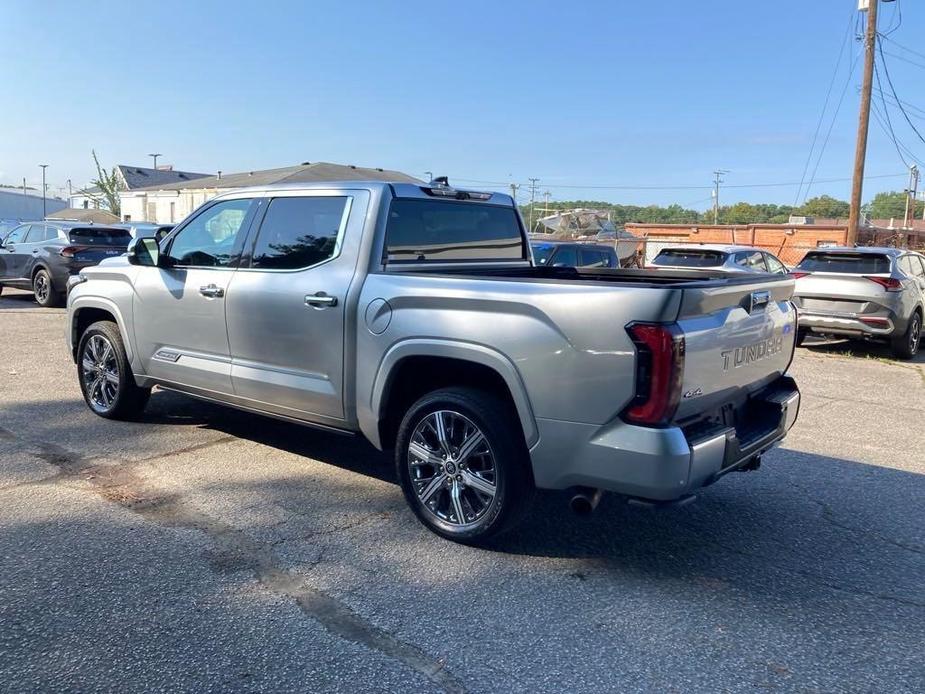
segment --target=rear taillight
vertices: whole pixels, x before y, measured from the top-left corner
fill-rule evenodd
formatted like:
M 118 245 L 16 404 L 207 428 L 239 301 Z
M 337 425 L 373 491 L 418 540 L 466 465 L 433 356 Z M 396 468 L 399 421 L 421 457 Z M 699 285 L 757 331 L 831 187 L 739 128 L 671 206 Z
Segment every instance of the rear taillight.
M 797 271 L 792 271 L 788 273 L 790 277 L 796 280 L 809 275 L 812 273 Z
M 864 276 L 864 278 L 881 285 L 887 292 L 897 292 L 902 291 L 902 284 L 899 280 L 891 277 Z
M 889 319 L 884 317 L 860 317 L 859 320 L 863 323 L 872 327 L 877 328 L 884 328 L 889 326 Z
M 653 426 L 666 425 L 674 415 L 680 399 L 683 374 L 685 343 L 681 330 L 675 324 L 660 324 L 632 323 L 626 329 L 636 347 L 637 355 L 635 398 L 623 414 L 626 420 L 633 423 Z
M 84 250 L 86 250 L 87 246 L 66 246 L 59 251 L 60 255 L 66 258 L 72 258 L 78 253 Z

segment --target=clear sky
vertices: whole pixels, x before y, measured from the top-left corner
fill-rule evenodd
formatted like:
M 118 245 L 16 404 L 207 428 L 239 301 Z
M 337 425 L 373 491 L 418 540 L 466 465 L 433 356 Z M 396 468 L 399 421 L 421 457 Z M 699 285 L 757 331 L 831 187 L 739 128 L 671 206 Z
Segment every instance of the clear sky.
M 734 187 L 800 181 L 841 46 L 846 47 L 816 146 L 817 152 L 844 87 L 845 95 L 815 179 L 847 179 L 852 170 L 861 62 L 848 81 L 848 67 L 861 50 L 853 36 L 857 0 L 707 0 L 524 2 L 395 2 L 208 2 L 199 0 L 144 2 L 0 0 L 0 94 L 0 183 L 40 182 L 39 163 L 47 163 L 51 186 L 82 185 L 93 177 L 90 149 L 96 149 L 104 164 L 150 164 L 149 152 L 163 152 L 160 162 L 191 171 L 245 171 L 319 160 L 391 168 L 420 176 L 427 170 L 485 189 L 539 177 L 538 192 L 549 190 L 553 199 L 595 199 L 637 204 L 676 202 L 701 209 L 708 207 L 713 169 L 728 169 L 722 201 L 794 203 L 798 186 Z M 887 62 L 896 90 L 921 132 L 925 135 L 925 57 L 886 43 Z M 925 9 L 922 2 L 881 3 L 881 28 L 897 43 L 925 55 Z M 894 147 L 873 120 L 867 174 L 901 174 L 906 170 Z M 891 106 L 895 134 L 922 161 L 925 145 Z M 865 198 L 882 189 L 903 189 L 903 175 L 867 181 Z M 815 183 L 811 192 L 848 198 L 849 181 Z

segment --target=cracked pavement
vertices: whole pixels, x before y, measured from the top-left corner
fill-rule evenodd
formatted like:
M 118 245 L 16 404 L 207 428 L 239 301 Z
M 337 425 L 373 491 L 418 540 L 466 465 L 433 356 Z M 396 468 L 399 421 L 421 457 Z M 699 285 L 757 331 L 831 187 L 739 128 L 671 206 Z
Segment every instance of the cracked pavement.
M 98 419 L 84 406 L 63 340 L 64 311 L 39 309 L 22 293 L 6 290 L 0 300 L 0 690 L 7 691 L 595 691 L 924 691 L 925 680 L 925 358 L 914 365 L 844 353 L 847 343 L 817 344 L 798 351 L 793 370 L 805 395 L 800 420 L 783 447 L 769 454 L 759 472 L 729 475 L 686 508 L 655 512 L 623 505 L 608 496 L 588 520 L 569 515 L 563 494 L 542 494 L 525 525 L 484 550 L 452 545 L 426 532 L 406 509 L 388 459 L 367 444 L 155 391 L 143 422 L 119 423 Z

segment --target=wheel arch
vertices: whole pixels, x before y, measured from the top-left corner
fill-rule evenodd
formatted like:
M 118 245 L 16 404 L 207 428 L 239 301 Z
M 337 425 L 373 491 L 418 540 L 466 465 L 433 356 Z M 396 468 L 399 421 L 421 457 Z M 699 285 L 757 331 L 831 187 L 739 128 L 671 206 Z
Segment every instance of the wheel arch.
M 133 355 L 132 342 L 129 337 L 122 315 L 115 303 L 100 297 L 89 299 L 78 298 L 74 301 L 70 310 L 69 340 L 72 358 L 76 361 L 76 354 L 82 334 L 89 326 L 98 321 L 105 320 L 115 322 L 120 332 L 129 362 L 133 362 Z
M 514 364 L 498 351 L 483 345 L 445 340 L 413 339 L 396 344 L 384 355 L 374 380 L 370 401 L 371 421 L 360 421 L 360 428 L 373 444 L 380 448 L 389 448 L 393 443 L 402 417 L 410 404 L 426 393 L 439 388 L 456 385 L 482 388 L 497 393 L 510 404 L 520 422 L 525 444 L 531 448 L 538 439 L 538 430 L 525 386 Z

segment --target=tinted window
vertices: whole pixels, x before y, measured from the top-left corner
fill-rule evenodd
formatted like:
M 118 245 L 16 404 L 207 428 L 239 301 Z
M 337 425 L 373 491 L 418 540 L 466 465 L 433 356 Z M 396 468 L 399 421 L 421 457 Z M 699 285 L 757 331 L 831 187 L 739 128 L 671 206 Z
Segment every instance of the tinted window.
M 878 274 L 890 272 L 890 260 L 886 255 L 867 253 L 827 253 L 814 251 L 807 254 L 796 268 L 810 272 L 826 272 L 848 274 Z
M 103 246 L 127 246 L 132 237 L 128 230 L 116 228 L 94 227 L 86 227 L 84 228 L 74 228 L 68 231 L 68 236 L 70 243 Z
M 777 274 L 785 274 L 787 271 L 786 267 L 774 256 L 770 254 L 765 254 L 765 258 L 770 272 Z
M 335 256 L 339 231 L 342 225 L 347 201 L 347 197 L 287 197 L 274 199 L 270 202 L 257 237 L 250 267 L 269 269 L 295 269 L 308 267 Z
M 579 253 L 580 263 L 580 267 L 609 267 L 608 255 L 600 250 L 588 249 L 581 249 Z
M 531 244 L 534 260 L 537 265 L 541 265 L 546 264 L 550 256 L 555 249 L 555 246 L 551 244 Z
M 21 225 L 13 230 L 5 240 L 5 243 L 17 243 L 22 242 L 31 225 Z
M 57 240 L 59 237 L 59 233 L 57 227 L 47 226 L 46 225 L 45 230 L 44 238 L 46 241 Z
M 36 224 L 32 224 L 28 233 L 25 239 L 25 243 L 34 243 L 44 241 L 45 228 L 44 225 Z
M 554 267 L 574 267 L 578 265 L 578 256 L 577 249 L 573 247 L 567 246 L 565 247 L 560 247 L 551 260 Z
M 724 263 L 728 254 L 720 251 L 699 249 L 662 249 L 652 263 L 653 265 L 664 266 L 697 267 L 718 267 Z
M 397 199 L 392 202 L 386 233 L 386 254 L 389 262 L 402 261 L 518 260 L 526 257 L 519 221 L 513 208 L 465 202 L 410 199 Z
M 219 202 L 206 208 L 189 222 L 174 238 L 168 254 L 178 265 L 206 267 L 227 267 L 237 263 L 241 238 L 244 231 L 244 221 L 253 201 L 249 199 L 239 199 Z
M 918 277 L 925 279 L 925 260 L 920 256 L 910 256 L 911 261 L 913 266 L 913 269 Z
M 763 258 L 763 253 L 756 251 L 754 252 L 749 252 L 737 253 L 735 257 L 735 264 L 752 270 L 763 272 L 767 271 Z

